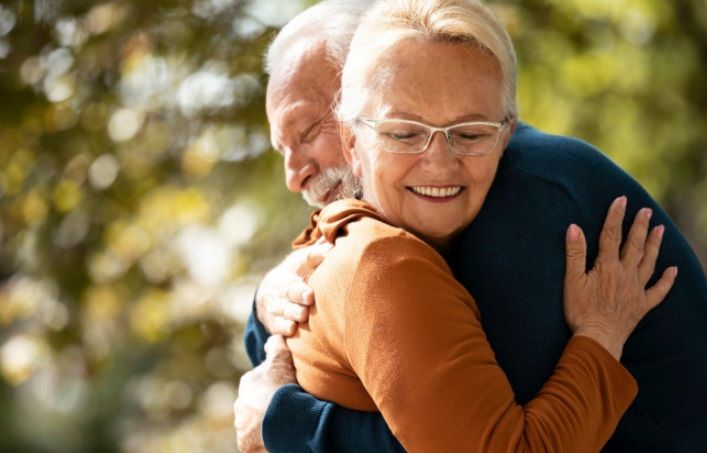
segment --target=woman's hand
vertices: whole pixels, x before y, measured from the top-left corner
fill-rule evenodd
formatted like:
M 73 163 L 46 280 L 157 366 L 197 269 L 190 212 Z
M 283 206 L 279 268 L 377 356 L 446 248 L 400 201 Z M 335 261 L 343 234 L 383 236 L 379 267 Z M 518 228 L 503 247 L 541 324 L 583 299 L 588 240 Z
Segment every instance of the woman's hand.
M 650 288 L 645 287 L 653 274 L 664 229 L 663 225 L 653 228 L 648 235 L 649 222 L 652 212 L 648 207 L 639 211 L 630 229 L 625 245 L 621 247 L 622 232 L 621 228 L 628 200 L 623 196 L 614 200 L 608 212 L 599 240 L 599 253 L 591 270 L 586 273 L 586 241 L 581 229 L 573 224 L 568 228 L 566 238 L 566 271 L 564 285 L 564 299 L 565 317 L 574 334 L 590 337 L 602 345 L 618 360 L 621 356 L 624 344 L 640 320 L 666 297 L 677 276 L 677 266 L 667 268 L 660 279 Z

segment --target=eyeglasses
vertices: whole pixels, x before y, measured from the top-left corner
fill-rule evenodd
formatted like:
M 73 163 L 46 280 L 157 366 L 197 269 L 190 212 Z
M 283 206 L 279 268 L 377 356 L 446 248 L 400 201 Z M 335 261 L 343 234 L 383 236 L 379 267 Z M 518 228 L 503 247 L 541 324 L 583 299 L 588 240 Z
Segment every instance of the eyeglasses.
M 460 123 L 445 127 L 436 127 L 416 121 L 401 119 L 387 119 L 375 120 L 358 117 L 357 121 L 370 127 L 376 132 L 382 149 L 388 152 L 406 154 L 416 154 L 424 152 L 429 146 L 435 133 L 442 132 L 447 140 L 450 152 L 457 155 L 467 156 L 488 154 L 495 149 L 501 130 L 506 127 L 508 121 L 499 122 L 477 121 Z

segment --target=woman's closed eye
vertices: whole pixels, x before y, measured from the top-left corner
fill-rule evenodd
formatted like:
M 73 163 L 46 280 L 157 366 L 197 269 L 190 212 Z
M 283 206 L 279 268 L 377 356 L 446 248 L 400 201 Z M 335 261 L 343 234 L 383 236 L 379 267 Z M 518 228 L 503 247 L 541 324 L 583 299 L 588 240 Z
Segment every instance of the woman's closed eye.
M 477 142 L 489 137 L 488 134 L 483 134 L 472 132 L 451 132 L 450 135 L 453 142 L 460 143 L 472 143 Z
M 424 137 L 424 133 L 420 132 L 412 131 L 410 132 L 393 132 L 383 133 L 383 135 L 397 141 L 414 141 Z

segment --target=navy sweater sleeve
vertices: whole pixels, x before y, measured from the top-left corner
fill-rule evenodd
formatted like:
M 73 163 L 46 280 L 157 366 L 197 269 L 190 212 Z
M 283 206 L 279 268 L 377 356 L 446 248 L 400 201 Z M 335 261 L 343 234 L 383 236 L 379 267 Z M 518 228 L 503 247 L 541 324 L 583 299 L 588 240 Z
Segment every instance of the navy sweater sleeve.
M 352 411 L 330 402 L 321 401 L 307 393 L 295 383 L 280 388 L 273 397 L 266 414 L 262 430 L 265 446 L 272 453 L 326 452 L 355 453 L 364 451 L 387 452 L 401 452 L 405 451 L 389 429 L 380 413 Z
M 255 297 L 254 297 L 252 313 L 249 317 L 245 327 L 243 335 L 247 353 L 254 367 L 260 365 L 265 359 L 265 355 L 264 346 L 270 334 L 267 331 L 262 323 L 258 320 L 256 308 Z

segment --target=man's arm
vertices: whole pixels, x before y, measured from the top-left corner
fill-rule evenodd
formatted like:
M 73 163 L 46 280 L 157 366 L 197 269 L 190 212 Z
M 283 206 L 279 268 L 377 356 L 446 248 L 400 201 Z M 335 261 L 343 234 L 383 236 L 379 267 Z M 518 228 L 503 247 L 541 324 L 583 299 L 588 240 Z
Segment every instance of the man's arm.
M 267 342 L 265 349 L 267 353 L 262 364 L 242 377 L 239 388 L 239 397 L 234 406 L 236 426 L 240 451 L 251 453 L 260 452 L 265 448 L 271 452 L 356 452 L 365 451 L 388 452 L 400 452 L 405 451 L 390 431 L 379 412 L 359 412 L 343 408 L 333 403 L 319 400 L 304 391 L 296 382 L 291 355 L 282 337 L 273 335 Z
M 280 388 L 274 395 L 265 415 L 262 427 L 262 433 L 266 448 L 271 452 L 328 452 L 357 453 L 362 451 L 389 452 L 405 452 L 403 448 L 393 435 L 379 412 L 363 412 L 347 409 L 330 402 L 318 400 L 294 383 Z
M 244 339 L 249 358 L 256 368 L 242 377 L 238 395 L 248 396 L 235 406 L 241 448 L 250 451 L 260 451 L 264 444 L 270 452 L 322 451 L 351 452 L 369 451 L 392 452 L 404 451 L 379 413 L 353 411 L 329 402 L 318 400 L 297 385 L 293 368 L 290 375 L 286 371 L 291 359 L 284 343 L 276 342 L 277 348 L 269 344 L 267 356 L 265 346 L 272 333 L 291 335 L 296 329 L 296 307 L 308 307 L 315 300 L 304 280 L 322 260 L 329 245 L 314 248 L 301 249 L 293 253 L 265 277 L 254 297 L 253 311 L 244 330 Z M 306 308 L 303 321 L 309 314 Z M 289 321 L 295 326 L 291 331 Z M 288 310 L 287 305 L 296 306 Z

